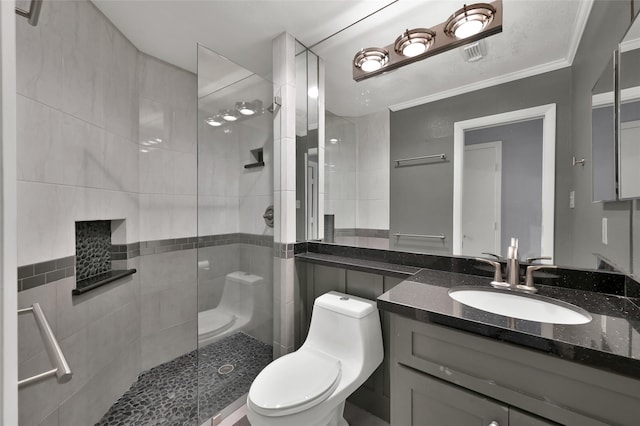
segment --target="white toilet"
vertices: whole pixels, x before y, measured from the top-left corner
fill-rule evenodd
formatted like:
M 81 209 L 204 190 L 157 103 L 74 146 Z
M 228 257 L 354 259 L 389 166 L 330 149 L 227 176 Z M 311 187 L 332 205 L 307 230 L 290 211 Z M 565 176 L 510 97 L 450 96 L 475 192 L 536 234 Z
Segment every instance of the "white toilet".
M 268 296 L 265 288 L 266 284 L 262 277 L 241 271 L 236 271 L 226 275 L 223 292 L 220 302 L 215 308 L 204 311 L 198 313 L 198 335 L 199 345 L 203 346 L 214 342 L 236 332 L 250 330 L 253 326 L 263 320 L 261 316 L 262 310 L 258 308 L 259 302 Z
M 256 377 L 249 391 L 247 402 L 248 418 L 252 426 L 347 426 L 343 413 L 346 398 L 365 382 L 383 360 L 383 348 L 380 321 L 375 302 L 336 292 L 328 292 L 315 300 L 309 332 L 306 340 L 300 349 L 276 360 L 270 364 Z

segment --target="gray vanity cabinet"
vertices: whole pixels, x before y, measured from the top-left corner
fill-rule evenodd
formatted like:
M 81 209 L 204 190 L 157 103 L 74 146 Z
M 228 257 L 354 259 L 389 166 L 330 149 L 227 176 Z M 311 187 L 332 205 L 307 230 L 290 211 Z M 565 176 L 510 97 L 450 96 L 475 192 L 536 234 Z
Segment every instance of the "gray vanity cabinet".
M 404 426 L 423 426 L 427 425 L 448 426 L 463 426 L 467 425 L 490 426 L 550 426 L 558 424 L 543 419 L 482 395 L 475 393 L 464 388 L 438 379 L 434 377 L 406 367 L 398 366 L 393 372 L 397 385 L 392 396 L 392 413 L 393 425 Z
M 397 384 L 392 395 L 392 410 L 391 417 L 393 426 L 415 426 L 436 425 L 440 426 L 487 425 L 498 426 L 507 425 L 509 415 L 508 406 L 440 380 L 429 375 L 401 366 L 394 368 L 392 381 Z
M 391 314 L 391 406 L 390 419 L 393 426 L 422 425 L 488 426 L 597 425 L 637 425 L 640 418 L 640 381 L 557 358 L 546 354 L 451 328 L 413 320 L 396 314 Z

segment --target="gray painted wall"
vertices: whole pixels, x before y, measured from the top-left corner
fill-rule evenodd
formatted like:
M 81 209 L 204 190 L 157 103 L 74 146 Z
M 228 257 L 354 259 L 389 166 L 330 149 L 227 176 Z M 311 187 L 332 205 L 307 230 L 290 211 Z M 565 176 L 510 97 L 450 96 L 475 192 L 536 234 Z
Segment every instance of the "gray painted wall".
M 573 120 L 571 127 L 573 133 L 571 150 L 576 157 L 586 159 L 585 167 L 570 167 L 566 161 L 562 167 L 566 171 L 565 176 L 573 185 L 576 192 L 576 208 L 570 212 L 569 221 L 566 225 L 571 228 L 570 237 L 566 242 L 559 240 L 556 244 L 556 251 L 566 251 L 570 256 L 566 259 L 572 265 L 590 267 L 594 266 L 592 253 L 597 252 L 626 268 L 630 268 L 631 238 L 631 202 L 591 203 L 592 182 L 591 131 L 591 91 L 609 60 L 613 50 L 624 35 L 630 23 L 630 8 L 628 2 L 617 2 L 595 1 L 571 69 L 572 76 L 571 89 L 573 93 L 572 106 Z M 603 216 L 608 219 L 609 245 L 602 244 L 601 226 Z
M 542 189 L 542 141 L 543 119 L 527 121 L 465 132 L 465 145 L 470 145 L 495 141 L 502 141 L 501 218 L 501 254 L 506 257 L 511 237 L 518 237 L 521 257 L 530 257 L 544 255 L 541 251 Z

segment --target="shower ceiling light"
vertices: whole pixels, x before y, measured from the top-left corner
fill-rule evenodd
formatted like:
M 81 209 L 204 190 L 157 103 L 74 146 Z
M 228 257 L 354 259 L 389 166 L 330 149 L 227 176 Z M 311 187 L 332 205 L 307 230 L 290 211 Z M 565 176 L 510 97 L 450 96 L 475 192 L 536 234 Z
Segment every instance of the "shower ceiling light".
M 234 111 L 230 110 L 226 110 L 221 113 L 221 117 L 226 121 L 231 122 L 237 121 L 238 117 Z
M 436 34 L 434 31 L 423 28 L 418 28 L 410 30 L 408 28 L 404 33 L 397 38 L 394 45 L 395 52 L 402 56 L 411 57 L 417 56 L 424 53 L 430 48 L 434 41 Z
M 255 114 L 256 112 L 256 107 L 250 102 L 237 102 L 236 105 L 236 110 L 241 114 L 246 116 L 250 116 Z
M 211 126 L 216 127 L 222 126 L 224 122 L 223 122 L 222 118 L 218 115 L 215 116 L 211 117 L 210 117 L 205 120 L 206 123 Z
M 477 3 L 469 6 L 464 5 L 464 7 L 453 14 L 445 24 L 444 31 L 447 36 L 462 39 L 478 34 L 486 28 L 492 21 L 497 10 L 491 5 L 486 3 Z
M 389 59 L 389 53 L 386 49 L 374 48 L 369 48 L 363 49 L 356 54 L 354 58 L 354 66 L 365 72 L 370 72 L 378 70 L 385 66 Z
M 447 21 L 430 28 L 418 28 L 406 31 L 396 39 L 395 43 L 389 45 L 382 48 L 370 48 L 359 51 L 355 56 L 352 65 L 353 76 L 354 80 L 359 81 L 381 74 L 429 57 L 482 39 L 502 32 L 502 0 L 496 0 L 491 3 L 478 3 L 463 7 L 452 15 Z

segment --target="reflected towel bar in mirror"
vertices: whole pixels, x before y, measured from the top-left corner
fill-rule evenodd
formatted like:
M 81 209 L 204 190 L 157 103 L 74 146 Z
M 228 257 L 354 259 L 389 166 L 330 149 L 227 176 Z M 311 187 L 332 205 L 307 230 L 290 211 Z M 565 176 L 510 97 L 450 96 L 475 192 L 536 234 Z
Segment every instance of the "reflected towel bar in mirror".
M 418 238 L 424 238 L 439 239 L 444 240 L 446 236 L 442 235 L 429 235 L 417 234 L 397 233 L 392 234 L 397 238 L 403 237 Z
M 396 164 L 396 167 L 399 167 L 403 162 L 407 162 L 420 160 L 429 159 L 433 159 L 437 158 L 441 160 L 446 160 L 447 158 L 446 154 L 438 154 L 434 155 L 431 155 L 415 157 L 400 159 L 394 160 Z

